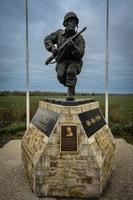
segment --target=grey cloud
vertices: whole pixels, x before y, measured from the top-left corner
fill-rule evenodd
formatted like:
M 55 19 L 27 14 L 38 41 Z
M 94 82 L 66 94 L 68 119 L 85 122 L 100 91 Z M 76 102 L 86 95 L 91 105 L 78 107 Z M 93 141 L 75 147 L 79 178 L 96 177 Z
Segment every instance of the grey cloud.
M 43 48 L 43 38 L 49 33 L 59 28 L 63 28 L 62 23 L 65 12 L 72 10 L 76 12 L 80 19 L 79 30 L 84 26 L 88 27 L 87 31 L 83 34 L 86 41 L 86 53 L 84 57 L 84 64 L 83 69 L 78 78 L 77 91 L 104 91 L 105 77 L 105 38 L 106 34 L 105 30 L 106 10 L 106 0 L 102 0 L 99 4 L 99 0 L 73 0 L 69 1 L 63 0 L 29 0 L 29 37 L 30 59 L 30 86 L 32 90 L 54 90 L 67 91 L 64 87 L 59 84 L 56 78 L 55 66 L 43 66 L 44 61 L 50 54 Z M 5 88 L 20 89 L 25 90 L 25 6 L 24 1 L 18 0 L 11 1 L 7 0 L 2 0 L 0 8 L 0 24 L 1 28 L 0 33 L 0 71 L 1 69 L 0 81 L 1 89 Z M 109 72 L 110 91 L 125 92 L 127 87 L 127 92 L 133 92 L 132 80 L 133 66 L 133 41 L 132 37 L 133 33 L 132 14 L 133 0 L 110 0 L 110 8 L 109 51 L 110 55 Z

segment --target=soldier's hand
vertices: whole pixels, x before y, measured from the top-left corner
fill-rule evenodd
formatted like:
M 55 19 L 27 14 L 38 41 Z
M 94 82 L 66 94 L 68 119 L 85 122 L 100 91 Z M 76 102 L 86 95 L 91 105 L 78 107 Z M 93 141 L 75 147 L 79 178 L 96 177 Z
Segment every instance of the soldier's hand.
M 70 37 L 67 41 L 67 45 L 68 47 L 72 46 L 72 39 Z
M 75 46 L 75 44 L 71 38 L 69 39 L 72 46 Z
M 75 44 L 71 38 L 69 38 L 67 44 L 67 46 L 71 47 L 70 46 L 76 47 L 75 46 Z
M 52 53 L 56 56 L 59 52 L 58 47 L 57 49 L 54 45 L 52 48 Z

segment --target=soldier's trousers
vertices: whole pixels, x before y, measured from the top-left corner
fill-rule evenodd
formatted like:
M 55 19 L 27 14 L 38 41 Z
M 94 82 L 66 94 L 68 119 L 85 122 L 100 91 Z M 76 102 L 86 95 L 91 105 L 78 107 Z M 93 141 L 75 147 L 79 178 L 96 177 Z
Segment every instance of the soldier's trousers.
M 75 86 L 77 81 L 77 79 L 76 75 L 80 73 L 82 65 L 81 63 L 74 61 L 75 62 L 65 61 L 63 63 L 63 61 L 59 63 L 57 63 L 56 68 L 57 73 L 57 77 L 60 83 L 66 86 Z

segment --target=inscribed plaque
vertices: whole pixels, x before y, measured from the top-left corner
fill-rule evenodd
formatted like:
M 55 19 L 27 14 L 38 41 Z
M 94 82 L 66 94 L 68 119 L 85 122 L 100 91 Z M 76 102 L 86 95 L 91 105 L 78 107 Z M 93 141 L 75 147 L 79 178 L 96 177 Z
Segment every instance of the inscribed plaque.
M 106 123 L 101 112 L 99 108 L 98 108 L 85 112 L 79 114 L 79 117 L 83 126 L 88 137 L 89 137 L 99 130 L 102 126 L 103 127 Z
M 61 141 L 60 146 L 61 152 L 75 152 L 79 151 L 77 149 L 77 145 L 78 141 L 77 143 L 78 138 L 77 133 L 77 127 L 75 126 L 68 125 L 66 126 L 61 126 Z
M 43 108 L 38 108 L 38 109 L 33 118 L 31 122 L 34 125 L 41 131 L 47 135 L 49 137 L 59 117 L 59 113 L 47 110 Z

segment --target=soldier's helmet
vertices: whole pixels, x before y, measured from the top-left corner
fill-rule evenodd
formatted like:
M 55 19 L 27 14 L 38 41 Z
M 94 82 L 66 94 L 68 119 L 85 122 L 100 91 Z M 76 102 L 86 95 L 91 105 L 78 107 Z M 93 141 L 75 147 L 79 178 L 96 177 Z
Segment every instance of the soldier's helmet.
M 66 27 L 66 23 L 68 19 L 73 18 L 75 18 L 77 21 L 77 26 L 79 22 L 79 20 L 77 16 L 74 12 L 68 12 L 64 17 L 63 25 Z

